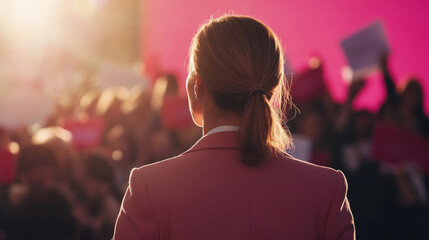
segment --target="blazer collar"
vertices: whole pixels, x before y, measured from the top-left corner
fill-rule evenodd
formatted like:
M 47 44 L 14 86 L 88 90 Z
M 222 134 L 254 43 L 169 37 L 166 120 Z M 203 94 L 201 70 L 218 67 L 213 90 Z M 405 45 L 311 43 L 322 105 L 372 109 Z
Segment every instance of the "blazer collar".
M 204 136 L 197 141 L 190 149 L 183 153 L 184 154 L 201 150 L 208 149 L 237 149 L 240 147 L 238 135 L 238 131 L 230 131 L 226 132 L 219 132 L 207 135 Z

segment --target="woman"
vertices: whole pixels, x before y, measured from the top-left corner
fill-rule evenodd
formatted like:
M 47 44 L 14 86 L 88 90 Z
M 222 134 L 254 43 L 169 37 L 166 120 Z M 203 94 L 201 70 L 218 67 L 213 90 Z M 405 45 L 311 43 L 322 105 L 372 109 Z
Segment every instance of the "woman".
M 123 201 L 116 225 L 114 239 L 354 239 L 354 223 L 346 195 L 347 187 L 346 180 L 341 172 L 295 160 L 285 153 L 285 148 L 291 145 L 291 138 L 282 126 L 281 119 L 275 110 L 273 103 L 280 107 L 285 94 L 283 64 L 283 52 L 278 39 L 268 27 L 253 18 L 242 16 L 225 16 L 209 21 L 201 27 L 192 42 L 190 52 L 189 75 L 186 83 L 190 108 L 194 122 L 203 128 L 203 137 L 190 149 L 181 155 L 158 163 L 132 170 L 130 184 Z

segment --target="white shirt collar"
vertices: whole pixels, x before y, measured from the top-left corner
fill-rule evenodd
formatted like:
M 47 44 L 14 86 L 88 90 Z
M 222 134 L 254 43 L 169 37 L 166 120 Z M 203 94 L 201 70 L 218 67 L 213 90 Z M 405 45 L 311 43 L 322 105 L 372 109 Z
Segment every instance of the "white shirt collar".
M 239 130 L 239 126 L 223 125 L 225 126 L 219 126 L 212 129 L 208 132 L 207 133 L 205 136 L 215 133 L 222 132 L 237 131 Z

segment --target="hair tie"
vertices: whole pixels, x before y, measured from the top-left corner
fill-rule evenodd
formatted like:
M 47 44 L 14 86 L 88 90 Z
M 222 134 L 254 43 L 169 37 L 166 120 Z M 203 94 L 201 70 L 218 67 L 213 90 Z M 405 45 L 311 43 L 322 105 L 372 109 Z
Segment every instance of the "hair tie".
M 259 94 L 266 95 L 266 93 L 264 89 L 262 88 L 257 88 L 253 89 L 253 90 L 249 92 L 249 96 L 256 95 L 254 94 Z

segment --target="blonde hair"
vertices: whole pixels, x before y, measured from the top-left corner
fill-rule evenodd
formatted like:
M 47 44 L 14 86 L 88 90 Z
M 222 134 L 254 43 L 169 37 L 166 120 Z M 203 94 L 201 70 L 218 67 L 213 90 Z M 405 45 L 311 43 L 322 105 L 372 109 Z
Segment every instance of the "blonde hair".
M 293 145 L 290 133 L 282 121 L 286 119 L 283 114 L 286 107 L 292 106 L 284 72 L 284 54 L 281 44 L 274 32 L 268 26 L 250 16 L 226 15 L 209 21 L 202 26 L 194 37 L 190 49 L 190 58 L 189 71 L 198 75 L 214 99 L 216 105 L 222 109 L 237 112 L 240 117 L 240 129 L 239 134 L 242 159 L 246 165 L 257 165 L 262 162 L 264 158 L 271 154 L 285 153 L 285 150 Z

